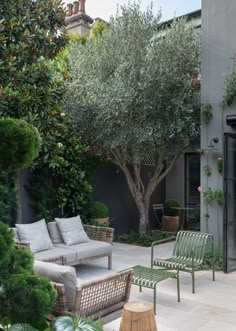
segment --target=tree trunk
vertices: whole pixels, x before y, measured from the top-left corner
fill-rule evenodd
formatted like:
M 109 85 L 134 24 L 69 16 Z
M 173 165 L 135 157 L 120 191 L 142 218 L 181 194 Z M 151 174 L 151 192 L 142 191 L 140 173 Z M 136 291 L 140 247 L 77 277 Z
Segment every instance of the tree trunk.
M 140 215 L 139 222 L 139 233 L 145 233 L 150 230 L 149 215 L 149 206 L 145 206 L 145 204 L 143 203 L 139 203 L 139 206 L 136 202 L 139 212 L 139 217 Z
M 124 174 L 130 191 L 137 207 L 139 212 L 139 232 L 144 233 L 150 230 L 149 215 L 149 210 L 151 197 L 154 191 L 157 186 L 167 175 L 172 169 L 175 162 L 178 158 L 179 154 L 175 155 L 166 170 L 164 172 L 164 159 L 160 155 L 158 163 L 155 167 L 154 165 L 153 174 L 148 181 L 146 188 L 141 177 L 141 164 L 134 162 L 129 165 L 134 169 L 132 173 L 126 162 L 122 156 L 118 151 L 112 151 L 111 153 L 113 157 L 112 162 L 120 168 Z

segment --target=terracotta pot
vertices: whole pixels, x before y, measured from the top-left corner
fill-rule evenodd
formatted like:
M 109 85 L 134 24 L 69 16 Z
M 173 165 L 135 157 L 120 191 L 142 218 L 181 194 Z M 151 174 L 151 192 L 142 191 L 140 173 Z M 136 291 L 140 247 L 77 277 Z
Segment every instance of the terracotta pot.
M 167 216 L 163 215 L 162 220 L 162 227 L 164 231 L 177 232 L 179 229 L 179 216 Z
M 99 224 L 104 224 L 102 225 L 107 224 L 108 226 L 109 221 L 109 217 L 105 217 L 107 218 L 95 218 L 94 221 Z

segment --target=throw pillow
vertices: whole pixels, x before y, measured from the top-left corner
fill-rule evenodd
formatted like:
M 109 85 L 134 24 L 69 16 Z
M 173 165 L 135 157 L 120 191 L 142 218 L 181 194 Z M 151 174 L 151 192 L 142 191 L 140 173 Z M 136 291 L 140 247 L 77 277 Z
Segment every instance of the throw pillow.
M 77 244 L 90 241 L 84 229 L 79 215 L 75 217 L 67 218 L 68 219 L 60 218 L 55 218 L 55 219 L 57 223 L 64 242 L 65 244 L 70 246 L 71 245 Z
M 20 238 L 20 241 L 25 242 L 30 244 L 30 249 L 31 247 L 32 252 L 37 252 L 46 250 L 51 249 L 54 247 L 49 235 L 47 228 L 46 223 L 44 219 L 43 219 L 39 221 L 31 224 L 16 224 L 17 229 L 19 238 Z
M 63 240 L 63 239 L 59 230 L 58 226 L 56 222 L 50 222 L 46 224 L 48 225 L 47 226 L 50 237 L 54 245 L 55 244 L 59 244 L 64 243 Z
M 63 284 L 65 288 L 66 300 L 67 305 L 69 310 L 72 310 L 74 302 L 75 295 L 77 283 L 76 274 L 75 269 L 72 267 L 41 261 L 35 261 L 34 264 L 34 268 L 35 272 L 36 272 L 42 276 L 47 276 L 50 280 L 54 282 Z

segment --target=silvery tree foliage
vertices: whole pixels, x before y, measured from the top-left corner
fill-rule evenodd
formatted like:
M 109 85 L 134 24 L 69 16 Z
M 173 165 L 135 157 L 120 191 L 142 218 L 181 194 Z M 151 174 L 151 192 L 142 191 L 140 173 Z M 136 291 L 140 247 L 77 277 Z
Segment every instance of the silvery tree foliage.
M 69 111 L 73 113 L 79 134 L 86 143 L 90 145 L 94 153 L 110 160 L 120 168 L 124 174 L 140 215 L 139 224 L 139 232 L 145 232 L 149 227 L 149 209 L 151 195 L 157 186 L 171 170 L 175 162 L 199 136 L 200 119 L 199 112 L 199 38 L 191 25 L 185 19 L 175 20 L 170 25 L 160 24 L 161 13 L 155 16 L 150 8 L 143 13 L 140 9 L 139 3 L 121 8 L 122 12 L 110 21 L 110 27 L 104 31 L 102 35 L 82 45 L 75 44 L 70 49 L 69 55 L 72 71 L 72 77 L 65 107 Z M 148 154 L 153 161 L 152 173 L 147 184 L 143 180 L 141 170 Z

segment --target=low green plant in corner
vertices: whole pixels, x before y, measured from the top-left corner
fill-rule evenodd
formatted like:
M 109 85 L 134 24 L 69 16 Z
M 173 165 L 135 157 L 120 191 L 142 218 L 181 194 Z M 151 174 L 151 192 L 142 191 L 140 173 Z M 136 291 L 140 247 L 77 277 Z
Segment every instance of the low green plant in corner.
M 93 203 L 92 203 L 90 207 L 90 210 L 91 218 L 97 219 L 95 218 L 107 218 L 109 216 L 108 212 L 108 208 L 105 203 L 104 203 L 97 201 Z
M 223 269 L 223 254 L 221 250 L 216 250 L 214 254 L 214 260 L 215 270 L 218 271 L 222 271 Z M 212 254 L 211 250 L 207 250 L 204 257 L 202 269 L 205 270 L 211 269 L 212 263 Z
M 175 207 L 179 208 L 180 206 L 179 202 L 177 200 L 171 199 L 173 200 L 168 200 L 163 203 L 163 205 L 164 215 L 169 216 L 178 216 L 179 214 L 179 210 L 174 208 L 177 208 Z

